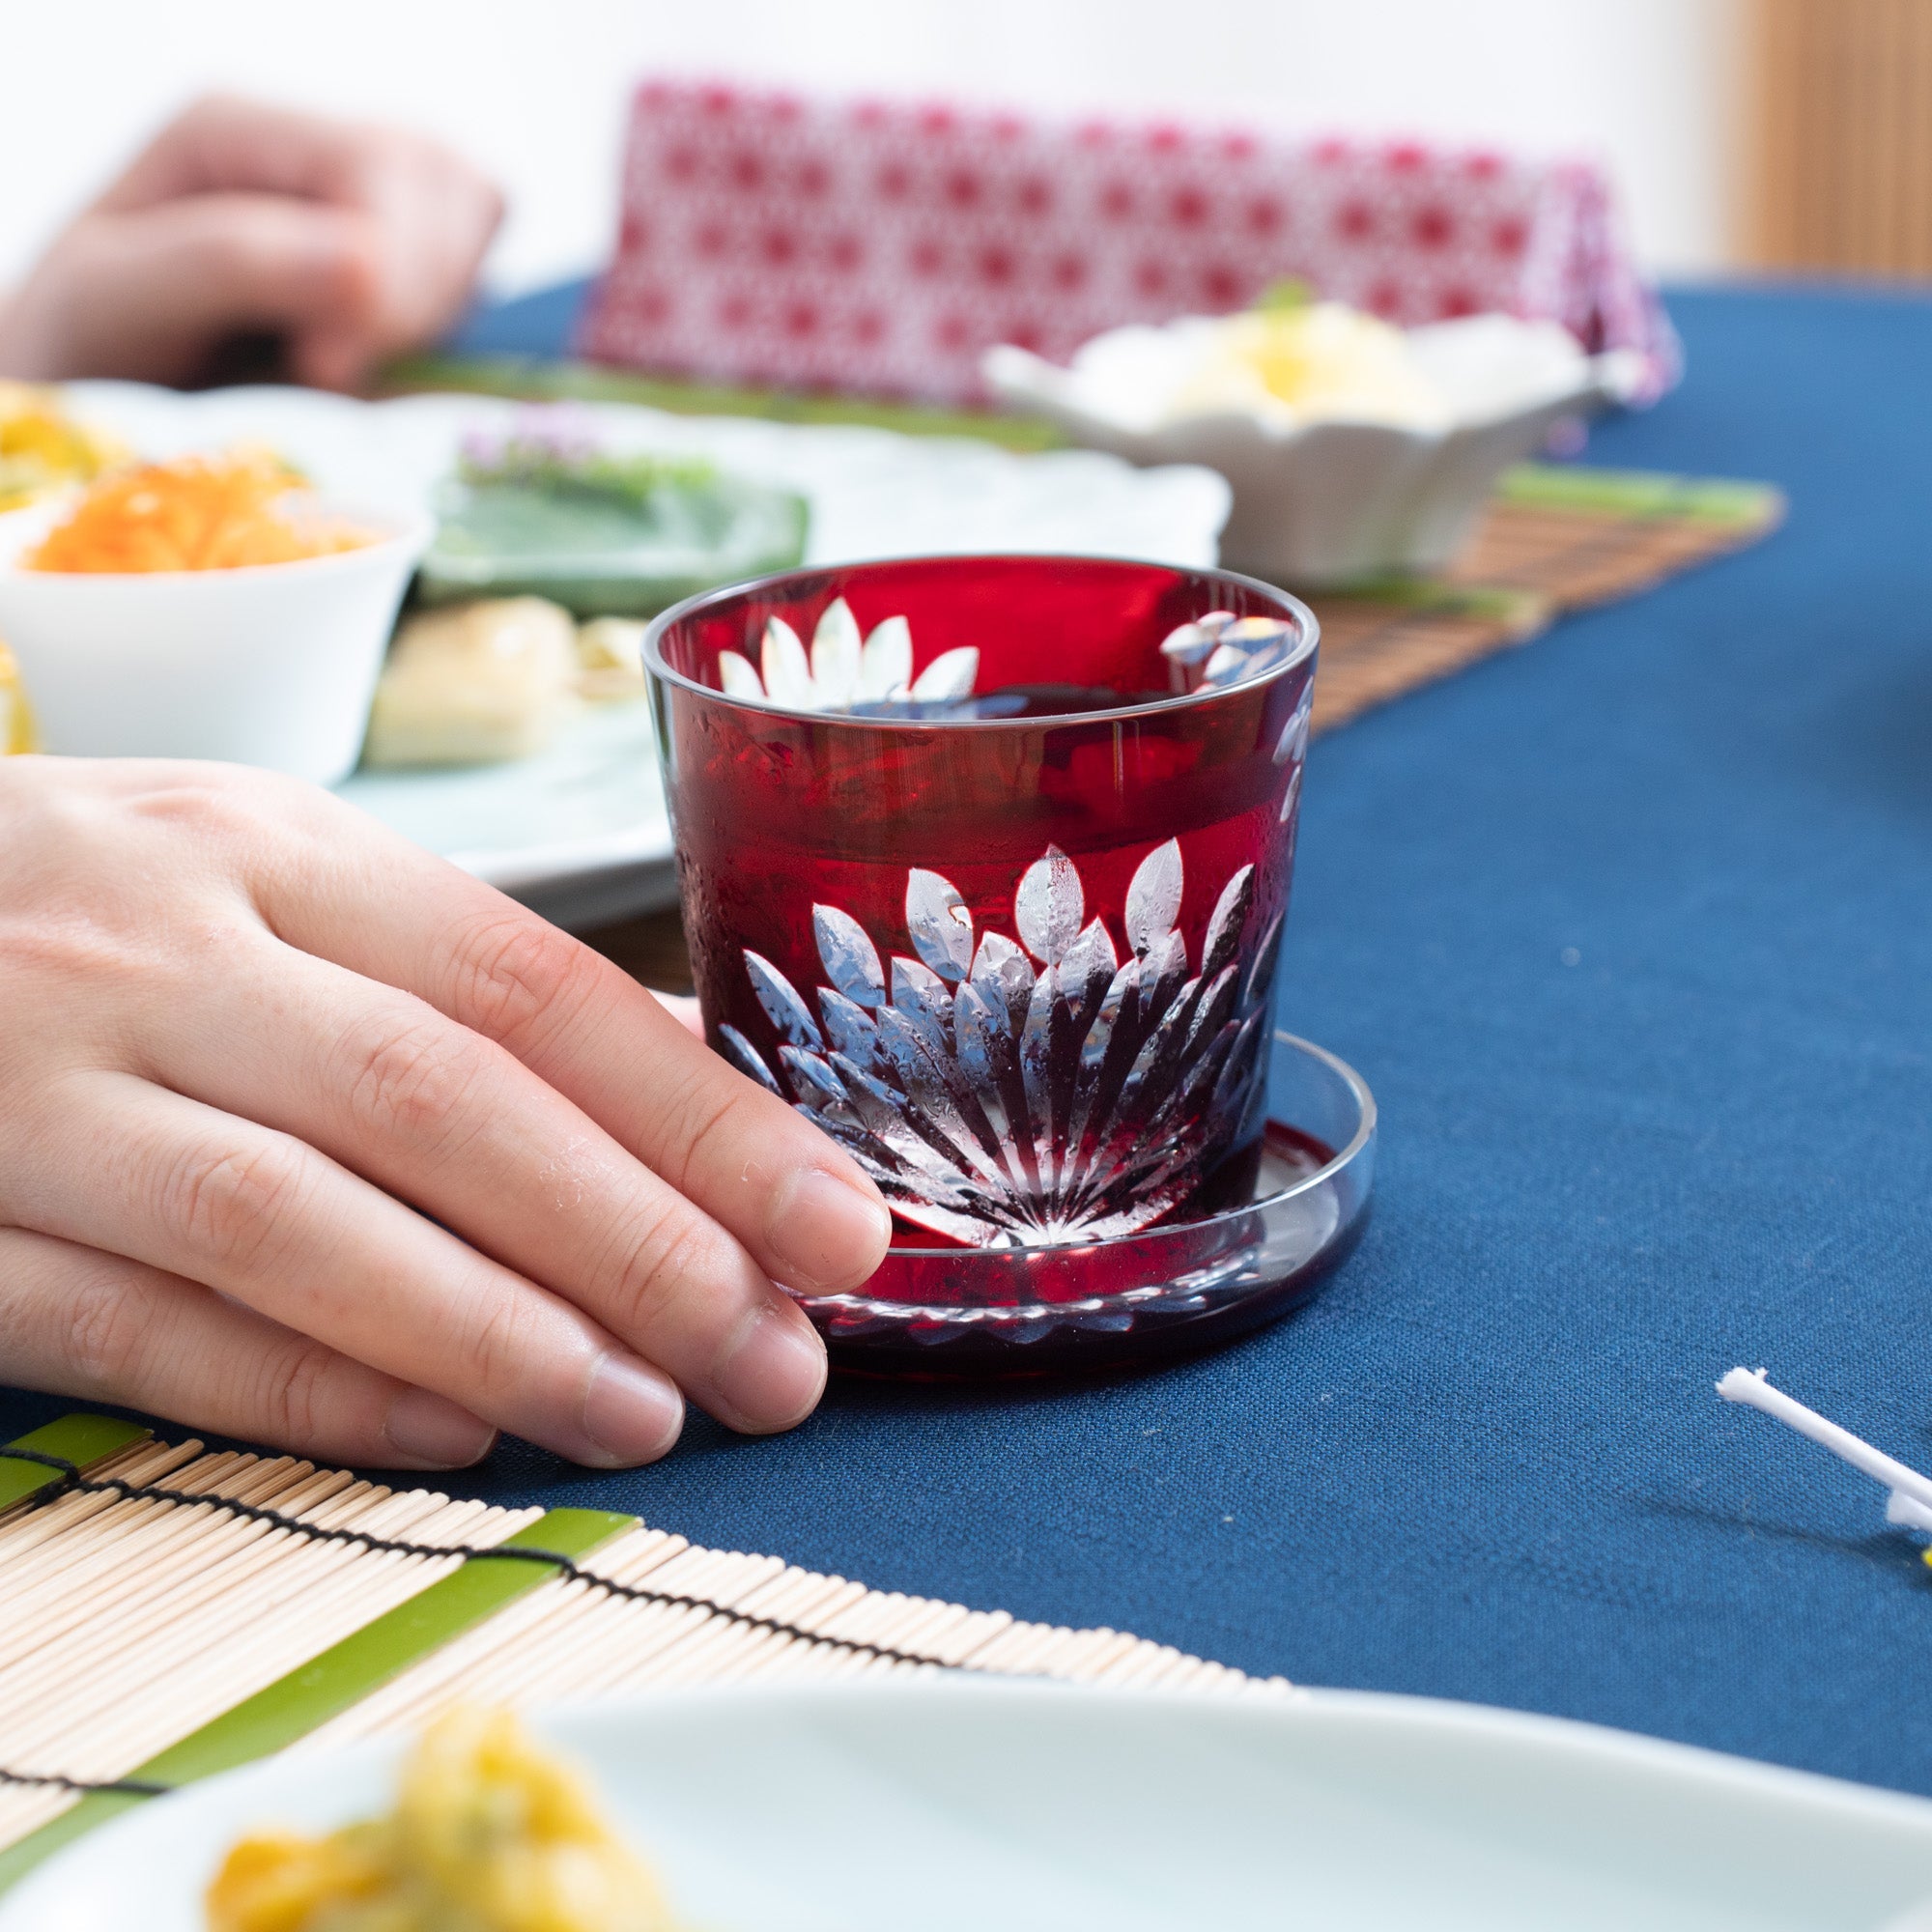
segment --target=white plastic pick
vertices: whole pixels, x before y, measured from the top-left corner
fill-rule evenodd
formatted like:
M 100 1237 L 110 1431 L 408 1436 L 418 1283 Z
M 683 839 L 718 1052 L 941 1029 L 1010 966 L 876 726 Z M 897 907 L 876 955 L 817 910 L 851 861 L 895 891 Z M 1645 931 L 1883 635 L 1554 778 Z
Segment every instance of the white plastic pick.
M 1722 1399 L 1755 1407 L 1831 1451 L 1842 1460 L 1887 1486 L 1891 1492 L 1887 1514 L 1890 1522 L 1932 1531 L 1932 1479 L 1889 1456 L 1769 1384 L 1766 1370 L 1749 1371 L 1740 1366 L 1732 1370 L 1715 1385 Z

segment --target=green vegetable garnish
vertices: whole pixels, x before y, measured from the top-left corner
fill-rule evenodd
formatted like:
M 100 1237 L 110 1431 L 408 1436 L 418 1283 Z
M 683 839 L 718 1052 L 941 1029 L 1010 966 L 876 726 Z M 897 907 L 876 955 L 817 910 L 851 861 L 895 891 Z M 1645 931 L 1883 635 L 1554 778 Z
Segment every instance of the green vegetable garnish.
M 463 457 L 459 472 L 464 483 L 480 488 L 506 486 L 556 495 L 610 498 L 639 509 L 661 491 L 703 488 L 716 480 L 716 467 L 702 458 L 674 458 L 641 454 L 619 456 L 597 451 L 576 452 L 542 438 L 510 438 L 488 457 L 470 451 Z
M 698 589 L 796 565 L 804 553 L 808 505 L 794 493 L 724 472 L 700 457 L 611 453 L 599 446 L 562 411 L 497 439 L 473 439 L 460 455 L 456 475 L 441 493 L 440 531 L 421 566 L 419 593 L 429 604 L 474 596 L 543 595 L 580 615 L 648 615 Z
M 1284 277 L 1271 282 L 1251 304 L 1252 311 L 1265 315 L 1288 314 L 1311 305 L 1317 298 L 1315 290 L 1305 279 L 1298 277 Z

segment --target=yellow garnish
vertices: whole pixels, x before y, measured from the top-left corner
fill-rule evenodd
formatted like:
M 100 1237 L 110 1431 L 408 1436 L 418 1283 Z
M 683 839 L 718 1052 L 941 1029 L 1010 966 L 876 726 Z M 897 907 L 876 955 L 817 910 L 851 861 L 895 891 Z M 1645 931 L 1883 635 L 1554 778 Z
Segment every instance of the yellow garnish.
M 0 512 L 20 507 L 51 492 L 77 483 L 89 483 L 112 466 L 126 460 L 127 451 L 112 439 L 67 415 L 54 389 L 0 381 Z
M 433 1725 L 405 1766 L 395 1811 L 317 1839 L 280 1832 L 256 1833 L 235 1846 L 210 1887 L 206 1899 L 209 1932 L 669 1932 L 672 1922 L 651 1874 L 615 1835 L 579 1775 L 534 1745 L 509 1714 L 457 1711 Z
M 15 660 L 4 643 L 0 643 L 0 755 L 31 753 L 37 749 L 37 739 Z
M 302 1932 L 323 1911 L 378 1899 L 385 1887 L 385 1874 L 368 1842 L 374 1827 L 355 1826 L 318 1840 L 284 1832 L 262 1832 L 242 1840 L 232 1849 L 209 1890 L 206 1901 L 211 1927 L 249 1932 Z
M 189 457 L 120 470 L 95 484 L 70 517 L 21 560 L 25 568 L 45 572 L 115 574 L 208 570 L 293 561 L 357 548 L 373 540 L 370 534 L 339 522 L 302 515 L 298 499 L 291 501 L 300 478 L 266 452 L 239 451 L 224 457 Z
M 1446 404 L 1418 363 L 1404 332 L 1382 320 L 1333 301 L 1283 303 L 1220 319 L 1203 361 L 1178 391 L 1170 407 L 1179 414 L 1230 409 L 1309 420 L 1347 418 L 1427 428 L 1446 419 Z
M 1336 407 L 1419 404 L 1426 409 L 1435 401 L 1423 378 L 1412 366 L 1403 332 L 1378 318 L 1347 310 L 1340 305 L 1319 303 L 1240 318 L 1234 335 L 1233 352 L 1254 369 L 1269 393 L 1292 405 Z

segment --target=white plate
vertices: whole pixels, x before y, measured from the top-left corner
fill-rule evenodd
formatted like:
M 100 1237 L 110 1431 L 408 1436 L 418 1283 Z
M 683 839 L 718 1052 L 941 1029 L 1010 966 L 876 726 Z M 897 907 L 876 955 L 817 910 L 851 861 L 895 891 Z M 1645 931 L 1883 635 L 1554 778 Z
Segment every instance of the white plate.
M 586 930 L 676 901 L 672 845 L 647 701 L 592 710 L 566 726 L 548 753 L 513 764 L 442 771 L 360 771 L 335 787 L 340 795 L 414 840 L 527 903 L 559 925 Z
M 1290 1927 L 1354 1932 L 1878 1932 L 1932 1893 L 1932 1804 L 1591 1727 L 1468 1706 L 1369 1694 L 1304 1692 L 1271 1705 L 968 1681 L 699 1691 L 554 1716 L 539 1727 L 591 1767 L 621 1825 L 661 1870 L 683 1922 L 712 1932 L 1137 1932 Z M 228 1843 L 265 1822 L 325 1829 L 384 1803 L 397 1747 L 384 1744 L 334 1753 L 296 1751 L 146 1806 L 69 1849 L 0 1902 L 0 1932 L 200 1932 L 199 1893 Z
M 876 429 L 680 416 L 622 404 L 569 404 L 589 434 L 613 449 L 703 455 L 735 471 L 799 491 L 811 505 L 808 564 L 937 553 L 1058 552 L 1141 557 L 1193 567 L 1212 565 L 1231 496 L 1223 478 L 1188 465 L 1147 470 L 1089 450 L 1019 456 L 972 439 L 909 437 Z M 541 759 L 453 774 L 355 775 L 343 795 L 562 923 L 585 927 L 675 899 L 670 841 L 643 707 L 585 721 Z M 291 387 L 250 387 L 186 395 L 140 384 L 84 382 L 68 387 L 73 408 L 148 455 L 161 456 L 263 441 L 301 466 L 329 495 L 402 510 L 423 507 L 469 435 L 501 433 L 529 407 L 491 397 L 423 395 L 374 404 Z

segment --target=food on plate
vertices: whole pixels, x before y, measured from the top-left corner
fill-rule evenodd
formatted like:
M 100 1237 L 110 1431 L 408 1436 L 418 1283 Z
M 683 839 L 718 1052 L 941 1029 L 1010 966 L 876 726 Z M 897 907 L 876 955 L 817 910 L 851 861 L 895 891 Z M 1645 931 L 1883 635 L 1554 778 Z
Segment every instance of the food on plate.
M 1193 353 L 1183 362 L 1165 410 L 1170 419 L 1230 412 L 1251 413 L 1288 427 L 1303 421 L 1346 419 L 1429 430 L 1448 421 L 1448 404 L 1421 367 L 1404 331 L 1385 321 L 1334 300 L 1281 305 L 1220 318 L 1191 318 L 1174 327 Z
M 0 512 L 16 509 L 65 488 L 88 483 L 127 458 L 127 452 L 118 441 L 67 413 L 55 389 L 0 380 Z
M 375 540 L 372 534 L 319 507 L 300 474 L 267 451 L 238 450 L 219 456 L 192 456 L 119 469 L 94 482 L 69 516 L 20 559 L 23 568 L 49 573 L 114 574 L 202 571 L 298 561 L 362 547 Z
M 578 629 L 577 646 L 580 665 L 579 689 L 584 699 L 596 703 L 620 702 L 644 696 L 646 689 L 642 660 L 643 622 L 616 617 L 599 617 L 586 622 Z
M 317 1838 L 287 1831 L 257 1832 L 235 1844 L 205 1894 L 209 1932 L 668 1932 L 673 1922 L 649 1867 L 618 1838 L 582 1776 L 535 1743 L 510 1715 L 458 1710 L 434 1723 L 404 1765 L 394 1809 Z
M 1254 310 L 1224 316 L 1182 316 L 1160 326 L 1133 325 L 1111 329 L 1083 344 L 1065 370 L 1008 345 L 988 351 L 984 369 L 992 388 L 1011 402 L 1072 408 L 1087 417 L 1144 434 L 1207 418 L 1233 416 L 1256 420 L 1277 433 L 1324 422 L 1369 423 L 1421 432 L 1442 431 L 1456 416 L 1453 400 L 1415 337 L 1379 318 L 1338 301 L 1311 300 L 1298 284 L 1287 284 Z
M 31 715 L 21 684 L 16 661 L 4 643 L 0 643 L 0 755 L 25 753 L 36 750 L 36 739 Z
M 607 451 L 582 431 L 580 415 L 561 408 L 528 412 L 512 434 L 499 440 L 472 438 L 440 501 L 440 528 L 422 566 L 421 592 L 431 602 L 491 594 L 535 593 L 551 598 L 582 616 L 651 614 L 683 597 L 723 582 L 790 567 L 803 557 L 807 506 L 797 495 L 726 473 L 700 460 Z
M 644 625 L 633 620 L 601 617 L 579 626 L 561 606 L 535 596 L 482 600 L 428 611 L 407 620 L 399 630 L 376 696 L 362 762 L 371 767 L 495 763 L 528 756 L 547 748 L 558 727 L 586 702 L 602 705 L 641 699 L 645 693 L 641 655 Z
M 363 756 L 366 767 L 491 763 L 527 756 L 548 747 L 558 724 L 577 710 L 580 668 L 576 626 L 568 611 L 540 597 L 486 600 L 417 614 L 401 625 L 376 692 Z

